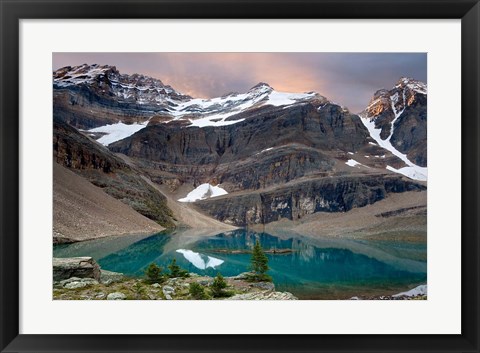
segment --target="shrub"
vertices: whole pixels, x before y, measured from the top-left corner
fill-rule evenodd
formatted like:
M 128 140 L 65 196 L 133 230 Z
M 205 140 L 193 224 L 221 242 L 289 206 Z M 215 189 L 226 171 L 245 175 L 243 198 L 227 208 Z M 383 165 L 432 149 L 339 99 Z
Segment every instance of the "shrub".
M 223 277 L 219 272 L 216 277 L 215 277 L 210 289 L 213 297 L 216 298 L 224 297 L 228 297 L 232 295 L 233 294 L 229 292 L 224 290 L 227 286 L 227 284 Z
M 208 299 L 208 295 L 205 292 L 205 291 L 204 287 L 200 284 L 196 282 L 192 282 L 189 286 L 189 293 L 194 299 L 199 300 L 203 300 Z

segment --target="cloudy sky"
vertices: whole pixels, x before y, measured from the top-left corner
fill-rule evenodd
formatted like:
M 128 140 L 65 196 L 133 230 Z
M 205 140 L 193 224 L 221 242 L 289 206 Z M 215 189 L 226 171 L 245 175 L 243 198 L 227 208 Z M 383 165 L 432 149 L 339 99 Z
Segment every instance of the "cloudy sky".
M 404 76 L 427 82 L 427 53 L 422 53 L 53 53 L 53 69 L 83 64 L 113 65 L 122 73 L 132 74 L 139 73 L 157 78 L 182 93 L 201 98 L 218 97 L 230 92 L 244 92 L 259 82 L 265 82 L 278 91 L 297 92 L 316 91 L 333 101 L 346 106 L 353 112 L 360 112 L 368 103 L 374 92 L 379 89 L 393 87 L 400 77 Z

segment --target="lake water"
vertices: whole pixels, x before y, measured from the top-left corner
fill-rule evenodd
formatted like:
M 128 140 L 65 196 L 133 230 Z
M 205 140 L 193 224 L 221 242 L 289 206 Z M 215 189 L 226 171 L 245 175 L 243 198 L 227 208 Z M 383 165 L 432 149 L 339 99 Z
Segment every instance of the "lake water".
M 122 273 L 132 276 L 142 276 L 147 266 L 153 262 L 165 269 L 172 259 L 176 258 L 179 265 L 191 272 L 213 276 L 219 272 L 226 276 L 233 276 L 249 270 L 250 258 L 249 250 L 258 238 L 264 249 L 269 251 L 287 249 L 287 253 L 267 253 L 270 269 L 268 273 L 272 276 L 277 290 L 290 292 L 302 299 L 347 299 L 353 296 L 364 295 L 387 295 L 407 290 L 426 282 L 427 277 L 426 250 L 426 242 L 408 242 L 331 239 L 314 239 L 297 235 L 293 236 L 277 236 L 240 229 L 217 234 L 192 230 L 164 232 L 150 236 L 132 236 L 108 238 L 66 245 L 54 246 L 54 257 L 92 256 L 103 269 Z

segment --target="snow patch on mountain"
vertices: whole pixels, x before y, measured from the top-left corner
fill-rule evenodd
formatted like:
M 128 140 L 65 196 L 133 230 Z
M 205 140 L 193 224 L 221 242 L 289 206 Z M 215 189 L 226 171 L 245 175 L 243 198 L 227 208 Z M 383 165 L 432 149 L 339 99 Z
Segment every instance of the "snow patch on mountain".
M 125 124 L 121 122 L 114 124 L 107 124 L 107 125 L 88 130 L 86 132 L 97 133 L 106 133 L 101 137 L 96 141 L 106 146 L 112 143 L 123 139 L 130 136 L 146 127 L 148 123 L 148 121 L 139 124 Z
M 199 186 L 192 191 L 184 198 L 178 199 L 179 202 L 194 202 L 198 200 L 202 200 L 210 198 L 225 195 L 229 193 L 222 188 L 218 186 L 213 186 L 208 183 L 204 183 Z
M 360 163 L 353 159 L 349 159 L 345 164 L 351 167 L 355 167 L 359 168 L 359 166 L 363 166 L 364 167 L 369 168 L 369 167 Z

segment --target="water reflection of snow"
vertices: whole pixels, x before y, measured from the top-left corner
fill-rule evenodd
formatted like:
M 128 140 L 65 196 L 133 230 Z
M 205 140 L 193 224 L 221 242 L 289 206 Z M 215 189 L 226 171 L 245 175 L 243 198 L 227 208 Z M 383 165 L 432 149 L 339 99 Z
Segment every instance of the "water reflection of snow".
M 201 269 L 212 268 L 214 269 L 224 263 L 224 261 L 220 259 L 205 255 L 186 249 L 179 249 L 175 251 L 182 254 L 186 260 L 193 264 L 196 268 Z

